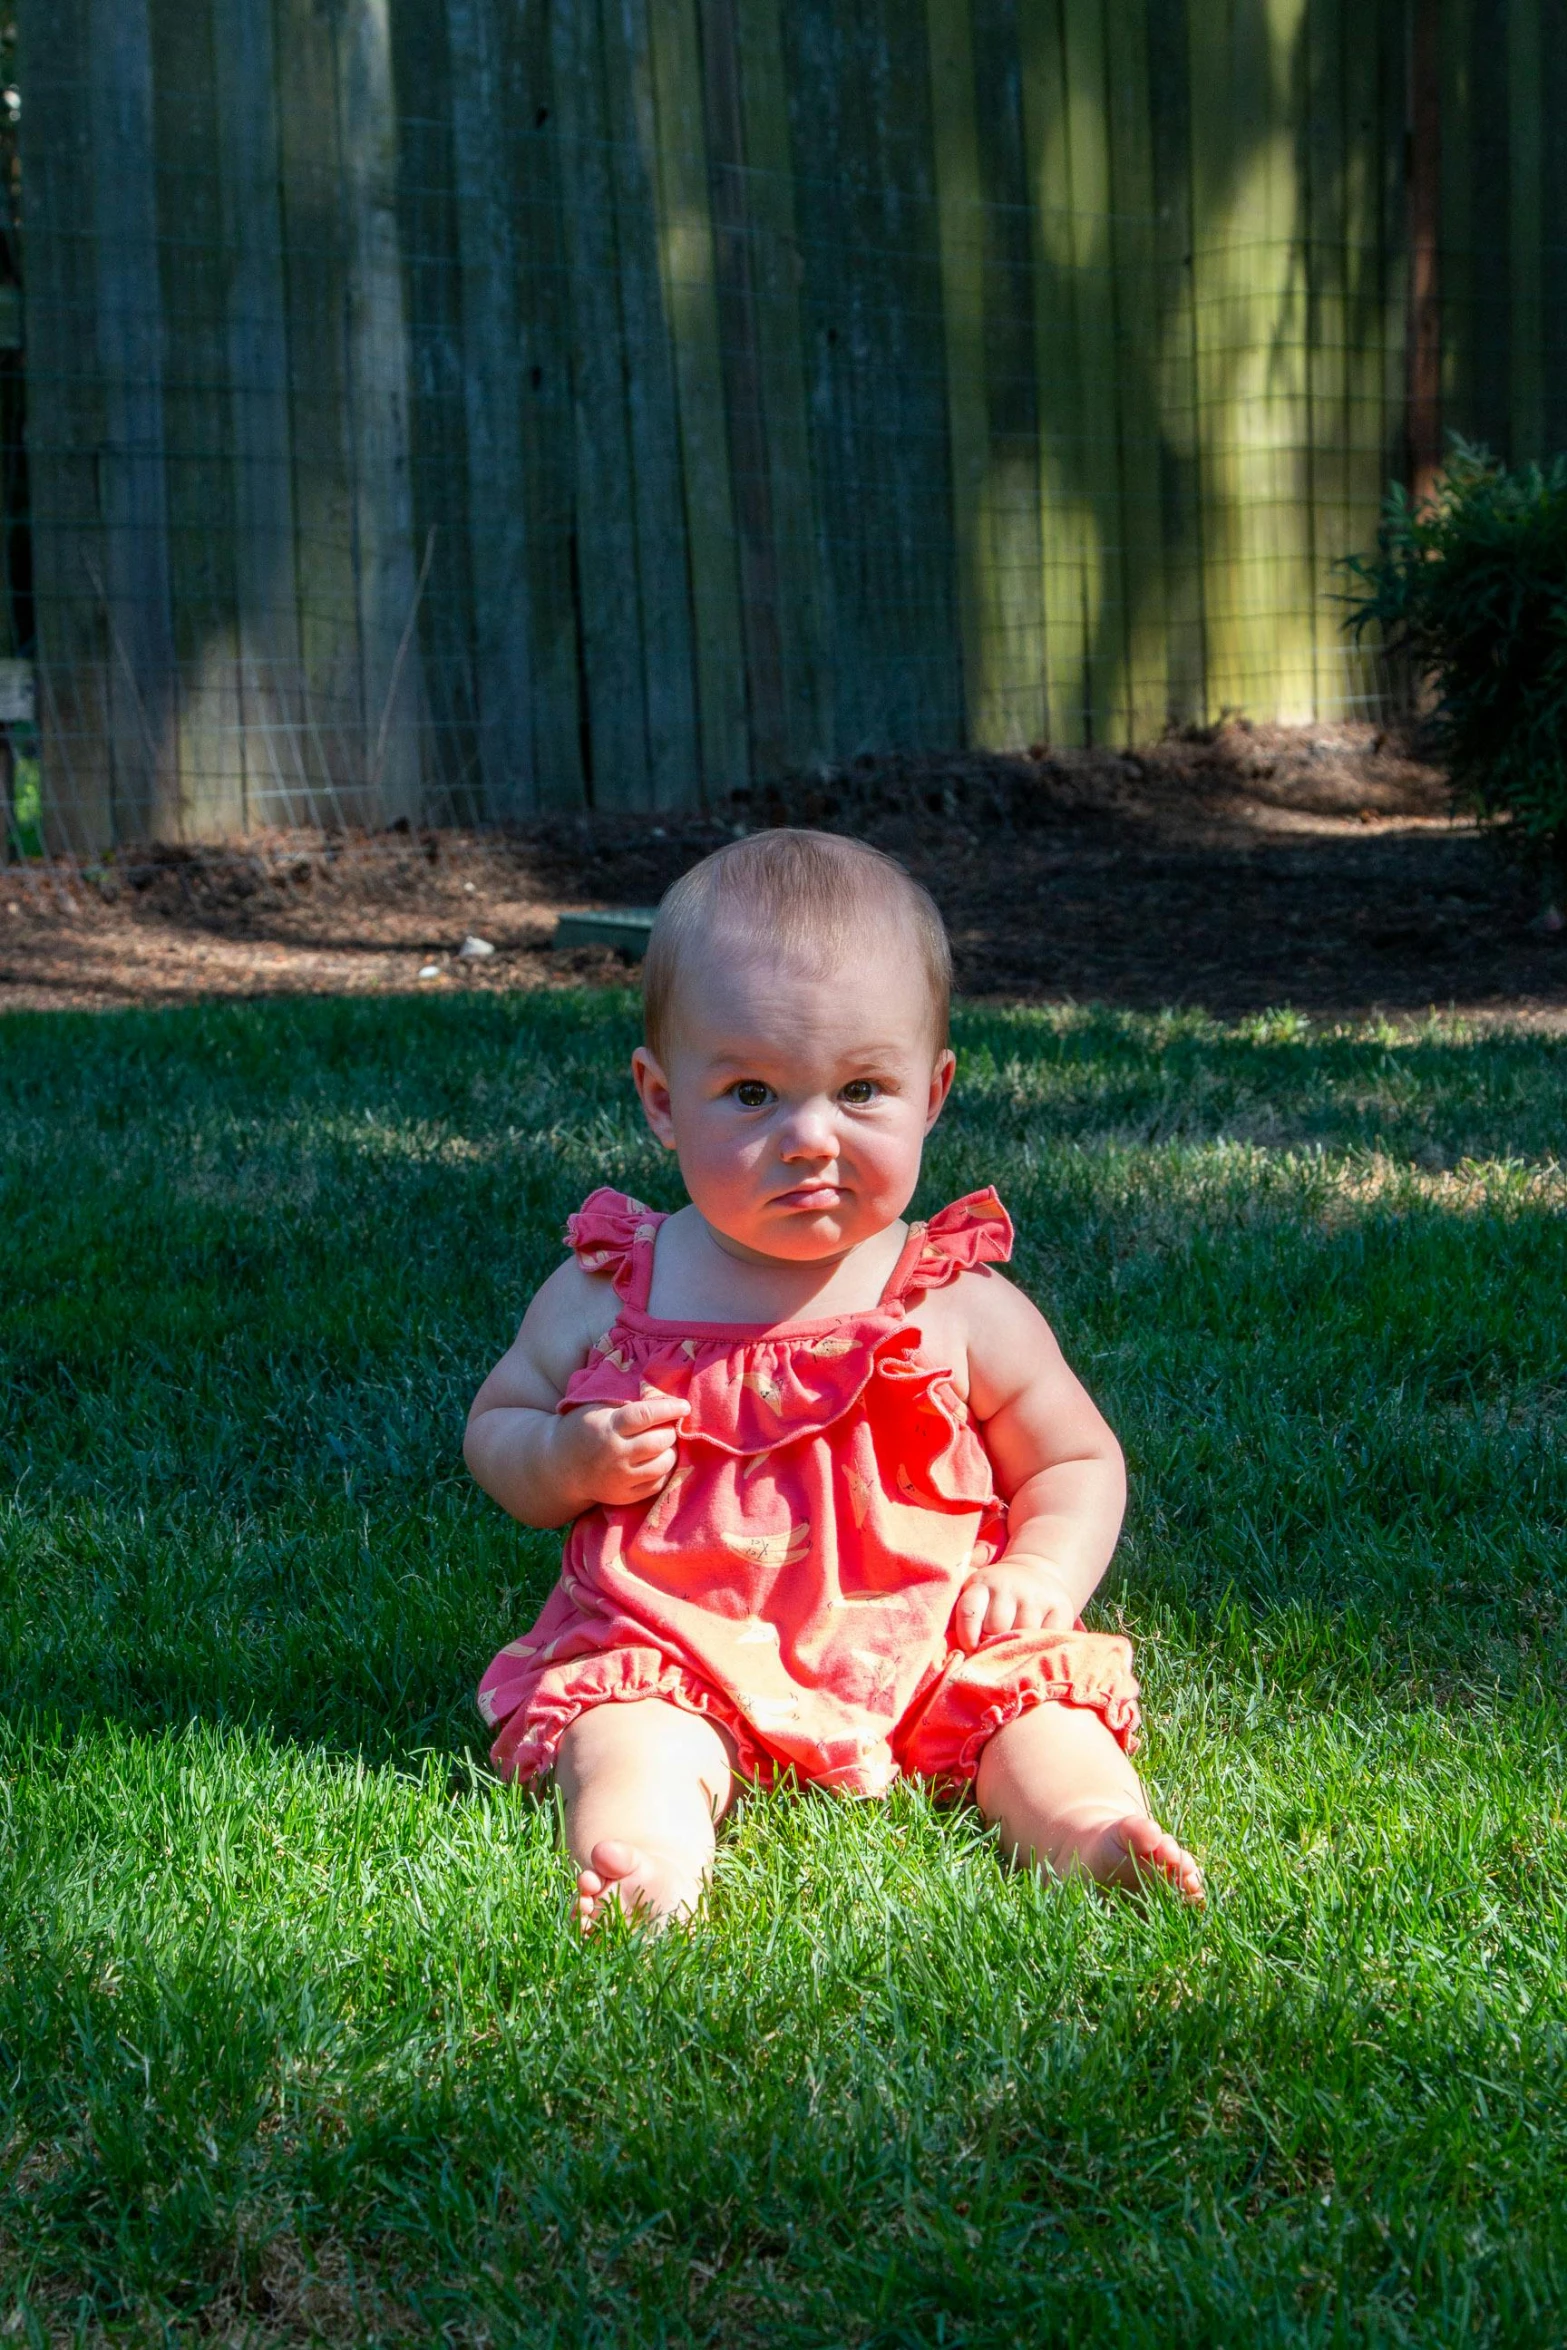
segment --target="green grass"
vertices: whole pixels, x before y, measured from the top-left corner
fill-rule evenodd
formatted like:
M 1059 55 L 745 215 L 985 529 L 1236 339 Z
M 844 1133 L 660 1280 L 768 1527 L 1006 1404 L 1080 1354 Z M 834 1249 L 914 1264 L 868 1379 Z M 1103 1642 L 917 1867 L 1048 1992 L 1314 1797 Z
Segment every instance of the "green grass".
M 928 1164 L 928 1203 L 994 1179 L 1021 1229 L 1020 1269 L 1126 1441 L 1136 1489 L 1128 1540 L 1096 1612 L 1140 1644 L 1156 1798 L 1209 1868 L 1210 1911 L 1118 1904 L 1004 1875 L 973 1817 L 903 1789 L 885 1808 L 782 1795 L 743 1805 L 705 1922 L 648 1950 L 619 1933 L 574 1945 L 551 1810 L 489 1779 L 470 1691 L 549 1586 L 556 1546 L 508 1526 L 465 1480 L 457 1451 L 465 1403 L 557 1249 L 563 1214 L 603 1178 L 672 1203 L 672 1168 L 638 1131 L 623 1075 L 631 1008 L 613 997 L 279 1004 L 144 1015 L 13 1017 L 0 1030 L 0 1277 L 5 1495 L 0 1507 L 0 2333 L 9 2338 L 807 2345 L 1549 2343 L 1567 2338 L 1562 1635 L 1567 1407 L 1567 1048 L 1551 1039 L 1078 1014 L 977 1012 L 962 1020 L 960 1091 Z

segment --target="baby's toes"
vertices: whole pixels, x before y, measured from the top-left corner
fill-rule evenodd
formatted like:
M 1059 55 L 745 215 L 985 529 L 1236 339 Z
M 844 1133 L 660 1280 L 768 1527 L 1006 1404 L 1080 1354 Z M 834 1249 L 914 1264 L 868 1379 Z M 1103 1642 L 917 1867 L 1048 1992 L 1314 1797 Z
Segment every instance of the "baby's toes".
M 1122 1823 L 1121 1832 L 1128 1856 L 1141 1870 L 1163 1874 L 1188 1901 L 1200 1906 L 1205 1900 L 1203 1880 L 1197 1863 L 1175 1838 L 1149 1818 L 1132 1817 Z
M 577 1896 L 573 1905 L 577 1923 L 583 1932 L 587 1932 L 596 1921 L 603 1904 L 605 1886 L 598 1874 L 590 1869 L 583 1869 L 577 1877 Z

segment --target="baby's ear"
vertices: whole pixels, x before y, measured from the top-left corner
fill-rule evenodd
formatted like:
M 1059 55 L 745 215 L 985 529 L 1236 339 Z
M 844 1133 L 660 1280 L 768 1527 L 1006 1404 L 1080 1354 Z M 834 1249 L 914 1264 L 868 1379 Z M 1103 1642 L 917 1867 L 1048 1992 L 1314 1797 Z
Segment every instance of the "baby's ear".
M 929 1134 L 946 1103 L 953 1081 L 956 1065 L 955 1053 L 945 1046 L 938 1056 L 932 1069 L 925 1132 Z
M 646 1119 L 655 1136 L 667 1150 L 676 1148 L 668 1081 L 657 1059 L 646 1045 L 636 1047 L 632 1057 L 632 1075 Z

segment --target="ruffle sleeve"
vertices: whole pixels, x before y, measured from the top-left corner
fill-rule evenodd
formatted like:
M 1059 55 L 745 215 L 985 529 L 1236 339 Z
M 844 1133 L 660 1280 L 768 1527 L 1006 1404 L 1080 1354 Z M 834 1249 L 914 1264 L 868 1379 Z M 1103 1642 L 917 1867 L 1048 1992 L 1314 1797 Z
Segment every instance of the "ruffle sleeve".
M 988 1186 L 943 1208 L 924 1226 L 920 1250 L 900 1284 L 904 1295 L 943 1287 L 968 1270 L 990 1263 L 1006 1263 L 1011 1257 L 1014 1235 L 1011 1221 L 995 1190 Z
M 585 1272 L 609 1275 L 614 1292 L 623 1300 L 633 1301 L 646 1292 L 646 1273 L 661 1216 L 632 1197 L 602 1186 L 567 1221 L 564 1239 Z

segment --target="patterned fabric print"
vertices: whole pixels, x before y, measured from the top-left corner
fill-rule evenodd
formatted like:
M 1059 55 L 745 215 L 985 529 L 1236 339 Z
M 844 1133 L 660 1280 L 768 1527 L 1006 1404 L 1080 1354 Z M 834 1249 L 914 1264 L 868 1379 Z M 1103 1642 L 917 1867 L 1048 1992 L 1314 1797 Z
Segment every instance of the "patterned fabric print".
M 993 1191 L 971 1195 L 915 1228 L 877 1309 L 850 1317 L 771 1329 L 673 1324 L 646 1314 L 658 1217 L 625 1196 L 601 1189 L 569 1223 L 567 1239 L 585 1268 L 608 1273 L 622 1304 L 616 1323 L 569 1385 L 561 1411 L 663 1392 L 689 1399 L 674 1476 L 652 1503 L 588 1510 L 568 1533 L 560 1581 L 530 1633 L 497 1655 L 479 1688 L 498 1770 L 523 1779 L 547 1767 L 565 1727 L 586 1704 L 658 1695 L 720 1721 L 735 1739 L 743 1771 L 765 1782 L 783 1768 L 847 1793 L 882 1794 L 902 1768 L 945 1779 L 971 1777 L 984 1737 L 1030 1704 L 1058 1700 L 1095 1706 L 1129 1748 L 1138 1719 L 1128 1643 L 1082 1632 L 1006 1636 L 969 1658 L 947 1647 L 948 1622 L 964 1577 L 1004 1547 L 1004 1509 L 994 1492 L 989 1461 L 946 1369 L 921 1359 L 918 1333 L 905 1327 L 907 1299 L 1010 1254 L 1011 1226 Z

